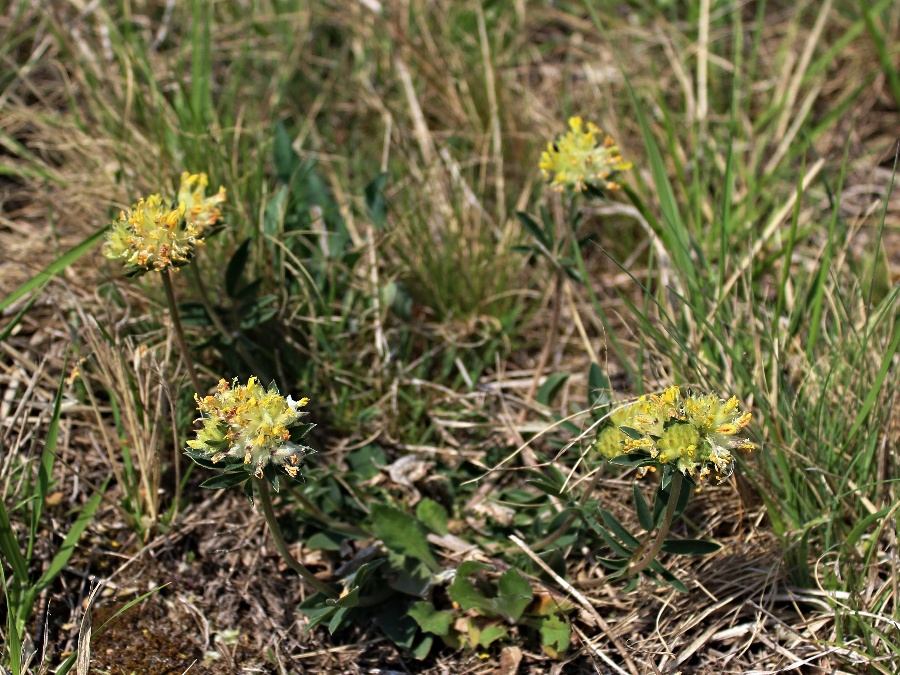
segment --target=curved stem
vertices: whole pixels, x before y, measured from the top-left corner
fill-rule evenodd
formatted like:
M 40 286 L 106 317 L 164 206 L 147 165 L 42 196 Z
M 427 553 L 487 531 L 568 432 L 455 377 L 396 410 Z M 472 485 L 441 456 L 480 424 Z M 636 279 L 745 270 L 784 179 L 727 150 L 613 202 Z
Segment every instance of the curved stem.
M 637 561 L 629 565 L 628 573 L 633 575 L 641 572 L 651 565 L 660 551 L 669 532 L 683 485 L 683 476 L 677 469 L 673 474 L 671 482 L 670 492 L 663 520 L 649 549 L 645 550 Z
M 198 395 L 203 394 L 198 376 L 185 339 L 178 311 L 169 269 L 164 269 L 161 273 L 170 315 L 176 340 L 187 368 L 191 381 L 193 387 Z
M 266 479 L 254 479 L 258 489 L 259 499 L 275 546 L 281 556 L 288 566 L 297 573 L 311 586 L 328 597 L 334 599 L 339 597 L 337 591 L 329 585 L 321 581 L 310 571 L 292 556 L 284 539 L 276 519 Z
M 538 549 L 546 548 L 567 532 L 570 527 L 575 520 L 578 514 L 578 510 L 572 510 L 565 518 L 555 530 L 531 546 Z M 601 473 L 599 467 L 593 475 L 582 493 L 578 503 L 579 508 L 584 506 L 596 486 Z

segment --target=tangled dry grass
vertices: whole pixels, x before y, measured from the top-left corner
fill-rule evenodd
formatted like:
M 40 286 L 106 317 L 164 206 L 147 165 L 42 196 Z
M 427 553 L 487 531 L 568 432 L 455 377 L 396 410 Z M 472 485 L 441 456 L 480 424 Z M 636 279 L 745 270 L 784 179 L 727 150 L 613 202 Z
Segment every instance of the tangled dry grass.
M 447 495 L 461 465 L 483 471 L 550 424 L 552 411 L 534 397 L 549 373 L 571 373 L 552 407 L 563 411 L 585 399 L 589 363 L 602 363 L 614 389 L 630 395 L 627 370 L 608 345 L 613 332 L 629 354 L 642 353 L 648 389 L 671 380 L 665 354 L 629 316 L 637 282 L 677 285 L 657 235 L 638 211 L 624 203 L 586 214 L 585 226 L 605 246 L 585 249 L 593 296 L 510 251 L 521 235 L 514 213 L 531 205 L 539 188 L 534 159 L 570 109 L 590 111 L 633 160 L 644 188 L 653 183 L 624 86 L 651 93 L 653 127 L 668 137 L 673 163 L 685 168 L 701 145 L 724 167 L 728 150 L 721 134 L 703 132 L 720 120 L 698 79 L 736 68 L 714 46 L 734 39 L 725 3 L 713 3 L 712 31 L 699 41 L 695 22 L 646 9 L 646 3 L 606 3 L 600 23 L 570 3 L 515 3 L 488 11 L 478 3 L 449 3 L 301 3 L 284 13 L 273 3 L 223 3 L 215 8 L 210 72 L 222 115 L 199 121 L 205 136 L 186 126 L 178 101 L 188 95 L 193 51 L 188 8 L 149 0 L 113 10 L 98 2 L 10 3 L 0 20 L 4 73 L 0 81 L 0 296 L 6 296 L 103 225 L 118 210 L 190 159 L 209 158 L 225 184 L 237 186 L 231 217 L 244 234 L 262 231 L 273 121 L 288 118 L 298 123 L 291 143 L 302 159 L 316 160 L 360 258 L 347 286 L 374 303 L 336 335 L 345 350 L 336 361 L 314 340 L 300 349 L 336 389 L 322 392 L 321 466 L 348 467 L 350 452 L 377 441 L 387 450 L 387 462 L 366 484 L 402 499 Z M 698 493 L 686 521 L 723 545 L 719 553 L 672 564 L 691 592 L 645 585 L 626 595 L 610 584 L 589 547 L 573 552 L 564 584 L 544 575 L 530 578 L 540 592 L 572 606 L 573 648 L 559 660 L 515 643 L 488 652 L 443 651 L 422 665 L 374 629 L 358 627 L 337 636 L 303 630 L 307 618 L 295 609 L 305 594 L 267 539 L 263 518 L 238 493 L 204 493 L 189 485 L 171 523 L 141 537 L 123 504 L 122 433 L 114 406 L 144 410 L 126 424 L 125 442 L 142 466 L 141 511 L 155 524 L 181 482 L 177 401 L 184 374 L 167 333 L 161 296 L 113 278 L 94 252 L 49 279 L 0 349 L 0 479 L 4 495 L 15 495 L 40 454 L 61 375 L 70 374 L 63 400 L 56 471 L 34 559 L 45 565 L 78 506 L 115 476 L 66 570 L 39 599 L 30 636 L 34 672 L 88 646 L 94 673 L 383 672 L 483 673 L 546 672 L 896 672 L 898 657 L 884 643 L 834 639 L 845 631 L 842 593 L 823 583 L 832 551 L 799 551 L 822 576 L 805 585 L 792 578 L 757 482 L 743 479 Z M 858 18 L 830 0 L 817 13 L 813 3 L 770 3 L 736 123 L 753 143 L 736 149 L 740 174 L 767 176 L 770 202 L 743 207 L 760 248 L 745 247 L 763 256 L 784 246 L 797 183 L 813 186 L 824 167 L 848 158 L 839 211 L 850 233 L 832 261 L 855 260 L 881 241 L 888 293 L 900 270 L 900 193 L 890 193 L 900 114 L 871 40 L 843 40 Z M 510 541 L 483 542 L 512 516 L 493 496 L 525 479 L 522 469 L 549 466 L 562 443 L 549 439 L 529 445 L 516 469 L 491 473 L 459 506 L 448 535 L 429 539 L 448 567 L 471 557 L 507 567 L 500 553 Z M 798 269 L 817 269 L 834 195 L 812 190 L 795 215 L 805 236 L 795 254 Z M 392 229 L 380 231 L 360 209 L 363 167 L 396 167 L 390 194 L 398 213 Z M 881 598 L 885 617 L 897 613 L 897 531 L 887 527 L 863 596 Z M 296 542 L 293 553 L 322 577 L 334 574 L 339 561 L 363 553 L 369 542 L 345 544 L 338 557 Z M 599 480 L 596 498 L 628 523 L 632 481 L 610 473 Z M 896 384 L 878 400 L 893 422 L 881 438 L 881 481 L 896 473 Z M 310 327 L 333 319 L 306 314 L 305 295 L 284 289 L 276 301 L 278 314 Z M 163 589 L 117 619 L 92 645 L 83 636 L 138 594 Z M 413 309 L 401 321 L 388 317 L 393 300 L 381 289 L 402 281 Z M 787 363 L 804 387 L 816 387 L 799 341 Z M 883 486 L 862 496 L 871 514 L 896 501 L 896 488 Z M 703 220 L 716 220 L 714 195 L 705 194 L 690 205 Z M 665 104 L 699 125 L 685 134 L 673 132 Z M 472 383 L 465 349 L 490 354 Z M 219 268 L 232 240 L 214 247 L 205 269 Z M 804 162 L 785 160 L 800 143 L 808 143 Z M 889 11 L 885 30 L 898 36 L 898 11 Z M 266 255 L 252 261 L 262 276 L 271 273 Z M 784 103 L 760 123 L 776 93 Z M 77 388 L 76 367 L 93 396 Z M 883 238 L 872 224 L 883 211 Z M 22 307 L 4 310 L 4 325 Z M 750 5 L 738 12 L 751 25 Z M 203 365 L 208 376 L 222 360 Z M 194 325 L 198 341 L 210 332 Z

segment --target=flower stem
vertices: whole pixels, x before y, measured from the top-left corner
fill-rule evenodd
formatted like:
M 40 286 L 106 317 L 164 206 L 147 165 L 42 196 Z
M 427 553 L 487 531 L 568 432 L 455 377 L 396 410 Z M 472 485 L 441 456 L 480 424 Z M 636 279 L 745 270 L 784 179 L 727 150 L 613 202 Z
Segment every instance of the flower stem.
M 283 559 L 289 567 L 300 575 L 304 580 L 318 591 L 330 598 L 335 599 L 339 597 L 337 592 L 329 585 L 321 581 L 303 565 L 292 556 L 283 537 L 274 512 L 267 482 L 263 479 L 254 479 L 257 486 L 260 502 L 273 540 L 276 548 Z
M 640 558 L 629 566 L 627 574 L 634 575 L 638 574 L 651 565 L 660 551 L 669 532 L 675 513 L 683 485 L 683 475 L 677 470 L 673 472 L 668 500 L 663 520 L 650 547 L 643 552 Z
M 202 395 L 203 391 L 193 363 L 183 331 L 179 315 L 170 273 L 169 269 L 164 269 L 161 273 L 170 315 L 176 339 L 190 377 L 192 385 L 198 395 Z

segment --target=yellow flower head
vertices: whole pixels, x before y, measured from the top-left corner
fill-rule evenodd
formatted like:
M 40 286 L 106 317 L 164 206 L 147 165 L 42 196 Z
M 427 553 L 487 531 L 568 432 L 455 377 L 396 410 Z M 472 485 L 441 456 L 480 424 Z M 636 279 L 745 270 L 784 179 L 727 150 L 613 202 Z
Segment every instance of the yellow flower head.
M 610 417 L 611 425 L 600 431 L 594 446 L 607 460 L 626 453 L 645 453 L 657 463 L 672 465 L 682 472 L 699 479 L 705 478 L 713 469 L 720 478 L 729 476 L 733 469 L 734 459 L 731 451 L 735 449 L 750 450 L 754 446 L 747 438 L 736 438 L 737 433 L 749 426 L 752 414 L 741 410 L 737 397 L 724 400 L 713 394 L 697 394 L 683 395 L 678 387 L 670 387 L 661 393 L 643 396 L 635 402 L 616 411 Z
M 607 426 L 598 435 L 594 443 L 594 448 L 606 459 L 613 459 L 626 453 L 626 444 L 629 438 L 625 433 L 615 426 Z
M 657 456 L 658 462 L 677 465 L 679 469 L 686 473 L 692 472 L 697 461 L 700 442 L 700 434 L 691 424 L 676 423 L 667 428 L 656 443 Z
M 221 213 L 218 205 L 225 200 L 225 190 L 221 187 L 215 196 L 207 198 L 205 192 L 208 180 L 205 174 L 184 174 L 181 179 L 181 187 L 174 203 L 166 202 L 160 194 L 152 194 L 123 211 L 112 225 L 103 248 L 104 256 L 114 260 L 122 260 L 129 274 L 139 274 L 151 271 L 162 271 L 184 265 L 191 260 L 197 247 L 202 245 L 208 229 L 219 220 Z
M 184 205 L 186 221 L 203 230 L 212 226 L 221 218 L 221 212 L 218 206 L 226 200 L 226 189 L 220 186 L 216 194 L 211 197 L 206 197 L 206 189 L 208 185 L 208 178 L 205 173 L 195 174 L 183 172 L 181 176 L 180 186 L 177 197 L 178 205 Z
M 306 413 L 299 409 L 308 404 L 307 397 L 297 401 L 281 395 L 274 383 L 265 389 L 255 377 L 250 377 L 245 385 L 239 385 L 237 378 L 231 382 L 220 380 L 215 394 L 203 397 L 195 395 L 203 426 L 197 431 L 196 438 L 187 442 L 190 449 L 206 454 L 215 463 L 231 458 L 240 460 L 256 477 L 261 478 L 266 465 L 272 464 L 283 469 L 291 477 L 298 476 L 300 460 L 310 450 L 291 441 L 291 428 L 297 425 Z
M 542 153 L 539 166 L 545 179 L 551 182 L 554 188 L 560 190 L 567 188 L 583 191 L 590 185 L 602 189 L 617 190 L 620 186 L 609 178 L 616 172 L 629 170 L 632 166 L 630 162 L 624 161 L 614 140 L 608 135 L 603 134 L 599 128 L 591 122 L 585 123 L 580 116 L 570 117 L 568 122 L 570 130 L 555 141 L 548 143 L 547 149 Z

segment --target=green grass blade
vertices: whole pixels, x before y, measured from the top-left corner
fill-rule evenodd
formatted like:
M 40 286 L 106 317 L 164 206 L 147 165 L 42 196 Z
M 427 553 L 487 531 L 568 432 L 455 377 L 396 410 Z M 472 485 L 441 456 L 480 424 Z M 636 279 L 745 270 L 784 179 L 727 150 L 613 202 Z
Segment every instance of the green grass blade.
M 882 387 L 888 375 L 894 357 L 900 345 L 900 315 L 895 320 L 893 328 L 893 337 L 883 356 L 882 362 L 876 377 L 869 390 L 848 434 L 847 443 L 855 436 L 865 421 L 868 415 L 875 405 Z
M 79 539 L 92 520 L 101 502 L 106 490 L 106 483 L 82 506 L 77 518 L 66 535 L 61 547 L 54 556 L 49 565 L 30 592 L 35 596 L 55 579 L 65 567 L 74 551 Z
M 0 500 L 0 552 L 12 569 L 15 576 L 16 584 L 24 584 L 28 576 L 28 562 L 21 550 L 17 539 L 13 531 L 8 513 L 4 504 Z
M 823 258 L 819 266 L 819 272 L 816 277 L 811 311 L 807 319 L 809 326 L 809 332 L 806 347 L 807 356 L 812 360 L 821 327 L 821 321 L 825 296 L 825 288 L 831 269 L 831 264 L 835 243 L 835 234 L 839 215 L 842 192 L 848 164 L 849 143 L 848 142 L 840 172 L 837 189 L 833 199 L 832 215 L 829 221 L 827 239 Z
M 22 642 L 17 621 L 17 600 L 11 591 L 3 566 L 0 564 L 0 583 L 3 589 L 7 607 L 6 618 L 6 628 L 7 638 L 5 646 L 8 654 L 8 663 L 11 673 L 18 675 L 22 672 L 21 662 L 22 652 Z
M 88 252 L 103 238 L 108 228 L 104 227 L 87 238 L 69 250 L 51 263 L 40 272 L 24 283 L 0 301 L 0 313 L 6 309 L 23 296 L 42 287 L 51 279 Z
M 875 21 L 875 13 L 872 8 L 867 6 L 866 0 L 859 0 L 859 6 L 862 13 L 866 28 L 875 47 L 882 69 L 889 84 L 889 88 L 896 103 L 900 107 L 900 76 L 892 61 L 891 51 L 888 47 L 884 33 Z
M 12 333 L 12 332 L 32 306 L 43 290 L 44 286 L 43 285 L 36 289 L 32 296 L 22 306 L 16 314 L 11 320 L 0 332 L 0 342 L 5 341 Z
M 647 153 L 654 184 L 665 224 L 661 233 L 681 273 L 693 288 L 697 288 L 696 270 L 690 259 L 690 237 L 680 213 L 674 191 L 668 176 L 662 156 L 643 110 L 643 106 L 626 78 L 626 85 L 632 105 L 638 120 Z
M 67 361 L 64 361 L 62 372 L 53 403 L 53 410 L 49 424 L 38 470 L 37 493 L 34 497 L 33 506 L 31 512 L 31 523 L 26 558 L 31 558 L 36 537 L 46 497 L 49 491 L 53 468 L 55 461 L 61 411 L 61 406 L 66 376 L 66 367 Z

